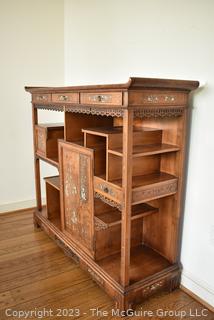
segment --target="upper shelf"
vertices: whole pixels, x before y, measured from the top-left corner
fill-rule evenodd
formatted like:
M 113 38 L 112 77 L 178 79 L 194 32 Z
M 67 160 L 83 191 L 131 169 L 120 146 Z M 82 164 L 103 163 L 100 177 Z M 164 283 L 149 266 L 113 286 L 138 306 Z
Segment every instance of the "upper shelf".
M 165 153 L 174 152 L 179 150 L 179 146 L 163 143 L 162 142 L 162 130 L 155 128 L 146 128 L 148 127 L 139 128 L 135 127 L 133 130 L 133 158 L 144 156 L 159 154 Z M 106 137 L 108 141 L 106 147 L 108 153 L 116 155 L 121 157 L 123 156 L 122 141 L 122 127 L 118 126 L 113 127 L 105 127 L 87 128 L 81 130 L 86 134 L 96 136 Z M 94 144 L 96 142 L 93 140 Z M 117 135 L 117 137 L 114 136 Z
M 79 86 L 57 87 L 33 87 L 25 86 L 25 90 L 31 93 L 48 93 L 55 92 L 59 93 L 61 92 L 80 91 L 101 90 L 99 91 L 106 90 L 125 90 L 129 89 L 130 90 L 143 89 L 162 88 L 172 90 L 172 89 L 179 90 L 190 91 L 195 89 L 199 86 L 199 82 L 197 81 L 182 80 L 170 79 L 145 78 L 138 77 L 130 77 L 128 81 L 129 82 L 117 84 L 109 84 L 87 85 Z
M 139 145 L 133 146 L 133 158 L 144 156 L 159 154 L 172 152 L 180 150 L 179 149 L 179 147 L 174 145 L 165 144 L 163 143 L 164 144 L 159 144 L 143 145 Z M 123 156 L 123 152 L 122 148 L 116 148 L 112 150 L 108 150 L 109 153 L 122 157 Z
M 44 178 L 46 182 L 55 188 L 55 189 L 60 190 L 60 183 L 59 176 L 52 176 L 50 177 L 46 177 Z

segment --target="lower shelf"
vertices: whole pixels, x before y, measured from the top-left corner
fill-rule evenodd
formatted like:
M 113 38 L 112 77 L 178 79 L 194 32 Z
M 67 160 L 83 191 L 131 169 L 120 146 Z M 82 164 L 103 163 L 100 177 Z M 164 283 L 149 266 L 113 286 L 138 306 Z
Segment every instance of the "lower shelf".
M 59 166 L 58 158 L 48 158 L 42 155 L 37 153 L 36 156 L 40 159 L 58 168 Z
M 131 248 L 130 267 L 130 285 L 145 279 L 150 276 L 162 271 L 172 265 L 168 260 L 155 251 L 148 247 L 144 245 L 139 245 Z M 112 278 L 118 283 L 120 283 L 120 270 L 121 256 L 120 251 L 119 253 L 109 256 L 98 261 L 94 262 L 98 265 Z M 48 220 L 46 214 L 46 207 L 43 207 L 42 211 L 39 212 L 48 222 L 52 224 L 56 227 L 61 231 L 60 219 L 54 219 Z
M 145 246 L 133 247 L 131 254 L 131 265 L 130 269 L 131 275 L 131 281 L 130 285 L 124 288 L 120 283 L 120 255 L 116 254 L 109 259 L 107 258 L 100 260 L 98 263 L 91 258 L 85 253 L 62 232 L 55 227 L 45 216 L 45 208 L 41 211 L 36 211 L 34 215 L 34 221 L 36 226 L 41 226 L 45 231 L 57 244 L 64 252 L 68 256 L 72 258 L 84 270 L 85 270 L 96 283 L 105 290 L 108 295 L 114 299 L 115 304 L 115 308 L 121 310 L 121 311 L 135 307 L 139 303 L 158 292 L 171 291 L 179 287 L 180 283 L 180 279 L 181 269 L 179 263 L 171 264 L 165 259 L 151 249 Z
M 60 218 L 55 218 L 53 219 L 49 219 L 50 222 L 60 230 L 61 230 L 61 223 Z
M 142 245 L 143 246 L 138 246 L 131 249 L 130 278 L 130 284 L 132 284 L 142 280 L 163 270 L 171 265 L 169 261 L 156 252 L 150 248 L 146 246 Z M 111 256 L 103 259 L 98 262 L 99 266 L 103 269 L 114 279 L 118 282 L 120 282 L 120 264 L 121 258 L 120 253 Z

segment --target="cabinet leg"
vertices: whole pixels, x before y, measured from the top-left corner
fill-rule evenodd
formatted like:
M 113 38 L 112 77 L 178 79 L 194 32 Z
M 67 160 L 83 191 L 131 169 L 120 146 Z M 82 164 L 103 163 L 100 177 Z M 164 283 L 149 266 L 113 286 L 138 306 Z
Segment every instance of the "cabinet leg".
M 41 229 L 41 228 L 35 216 L 35 214 L 33 218 L 34 229 L 37 230 Z
M 179 288 L 180 286 L 181 277 L 181 273 L 180 272 L 170 280 L 169 289 L 168 291 L 171 292 Z
M 123 317 L 129 316 L 131 311 L 133 310 L 133 305 L 129 300 L 127 297 L 127 296 L 120 295 L 117 299 L 117 301 L 115 303 L 115 310 L 117 310 L 120 316 Z

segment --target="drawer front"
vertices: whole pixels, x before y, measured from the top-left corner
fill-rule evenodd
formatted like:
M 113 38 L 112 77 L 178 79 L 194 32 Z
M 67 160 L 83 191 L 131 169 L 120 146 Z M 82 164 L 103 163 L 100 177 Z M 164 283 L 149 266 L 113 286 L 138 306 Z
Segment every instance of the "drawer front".
M 50 102 L 51 100 L 51 94 L 33 94 L 33 102 L 38 103 L 45 102 L 43 103 L 47 102 Z
M 79 103 L 79 93 L 75 93 L 75 92 L 73 93 L 64 93 L 56 94 L 52 94 L 52 102 L 67 103 Z
M 141 188 L 138 188 L 132 192 L 132 204 L 136 204 L 141 203 L 145 201 L 149 201 L 155 199 L 156 199 L 170 195 L 171 195 L 177 192 L 177 179 L 175 179 L 163 183 L 159 183 L 155 185 Z
M 181 93 L 173 92 L 158 92 L 150 91 L 142 92 L 138 92 L 134 91 L 136 92 L 130 92 L 129 95 L 129 104 L 138 105 L 146 105 L 144 106 L 153 105 L 158 105 L 173 106 L 177 105 L 182 106 L 186 105 L 187 101 L 187 94 L 182 92 Z
M 36 126 L 35 129 L 35 134 L 36 148 L 36 152 L 41 155 L 44 156 L 46 156 L 46 145 L 47 137 L 47 133 L 46 129 L 39 126 Z
M 94 187 L 95 191 L 114 201 L 118 203 L 121 203 L 122 201 L 122 191 L 118 186 L 118 188 L 112 184 L 98 177 L 94 177 Z
M 92 104 L 110 105 L 122 105 L 122 92 L 116 92 L 108 93 L 102 92 L 104 93 L 81 93 L 80 98 L 81 103 L 83 104 L 87 104 L 94 105 Z

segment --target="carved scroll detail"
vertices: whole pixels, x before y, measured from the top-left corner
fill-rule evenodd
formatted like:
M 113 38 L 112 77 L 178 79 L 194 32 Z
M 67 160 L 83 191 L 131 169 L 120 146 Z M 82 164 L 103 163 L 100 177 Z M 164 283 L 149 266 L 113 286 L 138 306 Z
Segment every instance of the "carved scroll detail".
M 94 195 L 94 197 L 99 199 L 111 206 L 116 208 L 121 211 L 122 211 L 122 207 L 121 204 L 118 203 L 112 200 L 97 192 L 95 192 Z
M 171 118 L 178 117 L 182 116 L 184 109 L 183 107 L 173 107 L 168 108 L 164 107 L 158 108 L 152 107 L 154 108 L 139 108 L 134 110 L 134 117 L 137 118 Z

